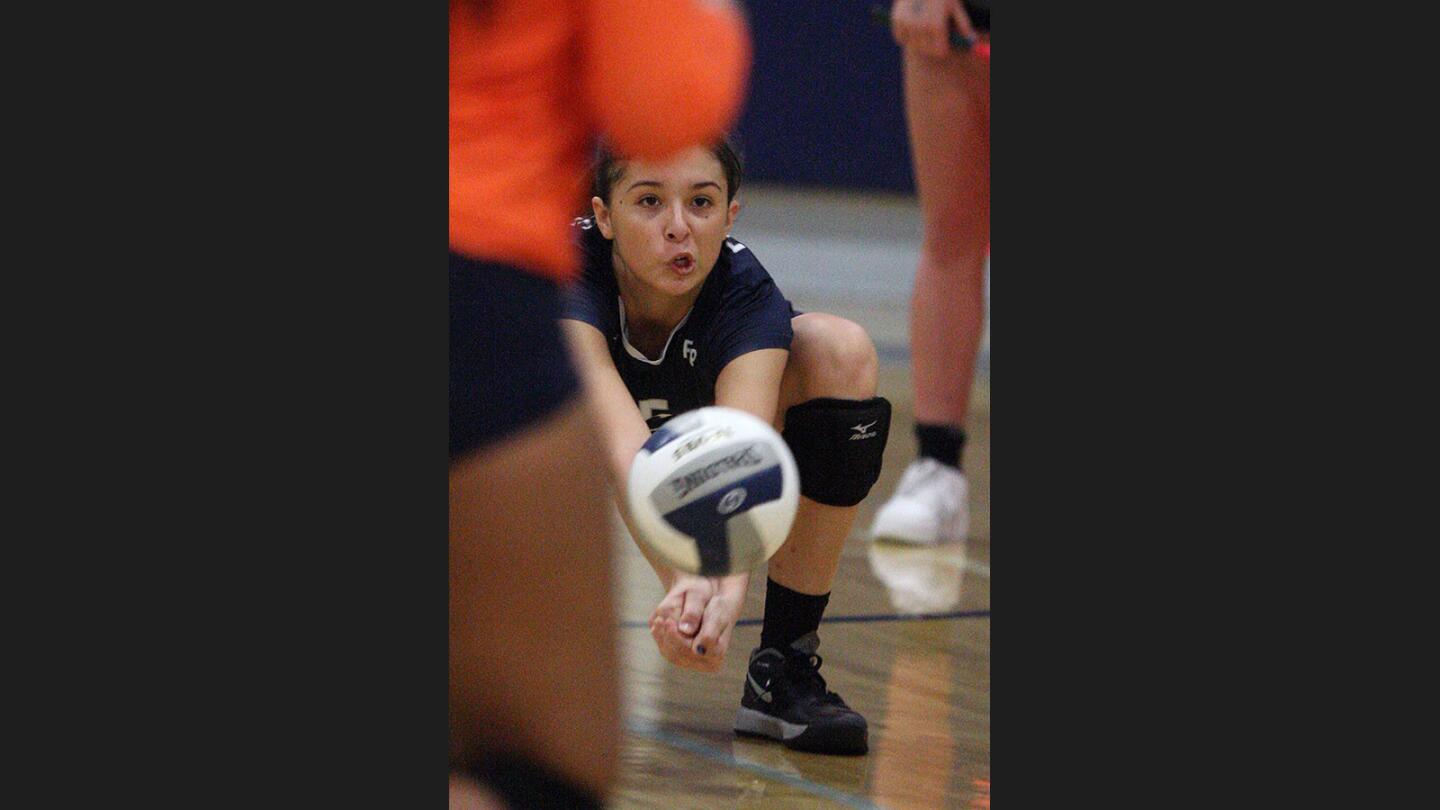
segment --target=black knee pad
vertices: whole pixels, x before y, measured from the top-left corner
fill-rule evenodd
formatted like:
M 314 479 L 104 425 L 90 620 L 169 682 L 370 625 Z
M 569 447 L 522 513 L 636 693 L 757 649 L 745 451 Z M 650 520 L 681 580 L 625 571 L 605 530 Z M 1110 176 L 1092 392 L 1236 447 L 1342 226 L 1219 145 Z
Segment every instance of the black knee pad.
M 783 435 L 795 458 L 799 470 L 801 494 L 820 503 L 835 506 L 853 506 L 865 498 L 879 476 L 891 418 L 891 404 L 883 396 L 861 401 L 824 398 L 810 400 L 787 410 Z

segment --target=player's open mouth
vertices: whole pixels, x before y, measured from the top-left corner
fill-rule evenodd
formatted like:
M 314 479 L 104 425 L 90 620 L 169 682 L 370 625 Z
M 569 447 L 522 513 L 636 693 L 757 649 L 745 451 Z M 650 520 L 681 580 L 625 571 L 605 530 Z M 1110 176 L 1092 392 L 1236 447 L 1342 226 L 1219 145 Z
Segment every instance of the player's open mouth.
M 695 262 L 693 257 L 687 253 L 682 253 L 673 258 L 669 263 L 672 268 L 678 273 L 683 275 L 692 272 L 695 267 Z

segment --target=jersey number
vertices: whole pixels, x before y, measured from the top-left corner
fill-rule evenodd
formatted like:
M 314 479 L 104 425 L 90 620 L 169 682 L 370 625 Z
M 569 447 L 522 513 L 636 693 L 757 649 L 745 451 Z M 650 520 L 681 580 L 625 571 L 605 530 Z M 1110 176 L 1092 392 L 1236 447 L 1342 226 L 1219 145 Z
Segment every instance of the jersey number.
M 669 411 L 670 406 L 667 399 L 646 399 L 637 402 L 642 417 L 653 432 L 664 421 L 669 419 L 672 415 Z M 656 420 L 655 424 L 650 423 L 652 419 Z

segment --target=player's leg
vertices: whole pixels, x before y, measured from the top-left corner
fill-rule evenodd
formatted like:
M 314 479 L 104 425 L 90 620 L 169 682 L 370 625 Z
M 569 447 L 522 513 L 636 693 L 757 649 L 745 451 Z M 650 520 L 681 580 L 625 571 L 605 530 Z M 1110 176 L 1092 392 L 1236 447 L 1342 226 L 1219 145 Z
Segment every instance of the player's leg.
M 560 305 L 554 285 L 515 270 L 451 257 L 451 458 L 449 474 L 449 689 L 451 762 L 512 807 L 549 806 L 598 807 L 614 782 L 620 725 L 614 613 L 611 593 L 610 538 L 602 459 L 595 449 L 596 426 L 568 360 L 555 320 Z
M 883 443 L 886 432 L 852 442 L 850 438 L 884 430 L 888 425 L 888 410 L 882 424 L 868 424 L 879 418 L 872 415 L 878 380 L 878 360 L 873 343 L 864 329 L 851 321 L 824 313 L 805 313 L 792 319 L 794 338 L 781 385 L 777 425 L 794 444 L 789 409 L 800 405 L 799 420 L 824 408 L 826 400 L 838 400 L 830 405 L 844 414 L 853 414 L 853 419 L 834 417 L 835 427 L 841 428 L 835 439 L 857 449 Z M 809 595 L 829 592 L 843 547 L 858 511 L 858 501 L 853 505 L 839 505 L 852 497 L 847 493 L 826 493 L 818 496 L 824 501 L 802 495 L 794 526 L 784 545 L 769 560 L 769 577 L 784 585 Z
M 736 731 L 781 739 L 791 747 L 824 753 L 863 753 L 867 748 L 866 721 L 826 688 L 819 674 L 818 631 L 845 542 L 859 505 L 878 473 L 889 424 L 889 403 L 876 396 L 878 362 L 872 341 L 861 327 L 842 318 L 813 312 L 793 319 L 794 339 L 782 381 L 777 421 L 794 453 L 800 470 L 802 496 L 791 533 L 769 562 L 761 644 L 751 655 Z
M 963 539 L 967 520 L 965 502 L 967 494 L 960 459 L 975 362 L 984 327 L 984 267 L 989 248 L 989 63 L 972 55 L 954 53 L 940 60 L 905 50 L 906 110 L 924 226 L 924 238 L 912 296 L 910 331 L 916 426 L 921 458 L 906 470 L 896 496 L 877 512 L 873 535 L 901 541 L 927 543 Z
M 989 62 L 959 53 L 938 61 L 906 51 L 905 56 L 906 108 L 925 232 L 912 300 L 911 345 L 914 369 L 917 422 L 961 425 L 965 418 L 976 355 L 983 332 L 985 259 L 989 249 L 990 203 L 989 132 Z
M 459 744 L 468 744 L 467 759 L 499 752 L 522 755 L 569 777 L 597 796 L 604 795 L 613 780 L 619 728 L 614 616 L 610 584 L 610 543 L 600 458 L 591 452 L 597 429 L 587 410 L 574 401 L 526 434 L 452 466 L 450 477 L 450 623 L 452 708 L 465 711 L 451 723 L 462 728 Z

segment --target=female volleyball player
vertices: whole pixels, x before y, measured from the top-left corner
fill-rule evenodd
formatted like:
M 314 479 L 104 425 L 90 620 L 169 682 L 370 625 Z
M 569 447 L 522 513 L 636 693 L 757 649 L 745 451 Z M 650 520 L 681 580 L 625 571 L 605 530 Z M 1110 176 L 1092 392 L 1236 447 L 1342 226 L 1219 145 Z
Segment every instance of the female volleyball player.
M 456 806 L 599 808 L 615 780 L 620 722 L 604 479 L 596 464 L 575 463 L 595 428 L 559 329 L 560 289 L 579 269 L 565 227 L 585 197 L 585 168 L 591 139 L 599 131 L 638 153 L 659 157 L 717 136 L 730 123 L 742 99 L 749 54 L 747 30 L 736 7 L 712 0 L 451 0 L 449 56 L 449 680 L 451 803 Z M 656 61 L 651 44 L 671 43 L 675 53 Z M 556 488 L 568 493 L 563 503 L 545 495 Z
M 728 237 L 739 210 L 740 160 L 728 143 L 693 149 L 667 161 L 625 160 L 603 153 L 594 172 L 593 216 L 576 222 L 584 257 L 582 275 L 567 297 L 564 323 L 609 441 L 612 474 L 621 502 L 631 462 L 652 431 L 673 416 L 711 403 L 745 410 L 778 427 L 792 449 L 800 474 L 801 501 L 791 534 L 769 562 L 761 643 L 751 656 L 735 730 L 780 739 L 790 747 L 824 753 L 863 753 L 867 748 L 866 721 L 827 687 L 819 673 L 818 628 L 857 507 L 878 477 L 890 419 L 890 403 L 876 395 L 878 359 L 867 333 L 855 323 L 828 314 L 795 312 L 749 247 Z M 651 633 L 662 655 L 675 665 L 708 673 L 720 669 L 748 586 L 749 573 L 708 579 L 674 571 L 642 547 L 667 592 L 652 614 Z
M 990 189 L 989 144 L 989 60 L 978 51 L 951 48 L 951 27 L 968 39 L 988 44 L 990 0 L 894 0 L 891 12 L 892 34 L 903 48 L 906 113 L 924 229 L 921 256 L 914 283 L 910 324 L 918 460 L 908 466 L 894 495 L 877 511 L 871 530 L 872 537 L 920 544 L 964 541 L 968 526 L 967 483 L 961 468 L 965 421 L 977 351 L 983 334 L 985 261 L 989 251 Z

